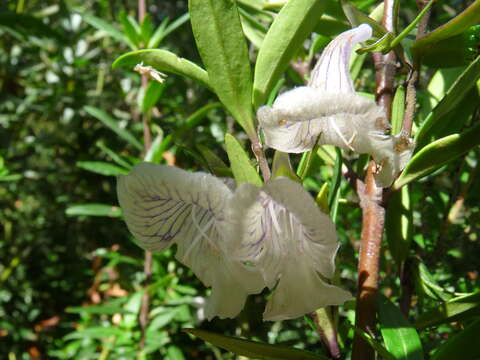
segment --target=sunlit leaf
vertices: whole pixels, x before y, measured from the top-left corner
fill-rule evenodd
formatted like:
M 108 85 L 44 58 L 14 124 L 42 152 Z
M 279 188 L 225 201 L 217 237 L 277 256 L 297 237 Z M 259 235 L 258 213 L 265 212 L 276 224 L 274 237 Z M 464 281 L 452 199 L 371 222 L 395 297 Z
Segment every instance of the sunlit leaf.
M 448 301 L 438 305 L 433 309 L 421 315 L 415 324 L 415 328 L 422 329 L 429 327 L 436 326 L 440 324 L 457 321 L 468 320 L 472 318 L 472 316 L 480 314 L 480 292 L 476 292 L 476 293 L 454 298 Z
M 423 360 L 423 352 L 420 338 L 416 330 L 405 318 L 399 309 L 385 297 L 381 297 L 380 301 L 379 312 L 380 330 L 387 349 L 397 360 Z
M 156 49 L 147 49 L 130 52 L 119 57 L 113 62 L 112 67 L 115 68 L 128 66 L 132 68 L 137 64 L 142 63 L 146 66 L 151 66 L 157 70 L 165 72 L 170 72 L 188 77 L 211 89 L 208 75 L 206 71 L 197 65 L 187 59 L 181 58 L 174 54 L 166 50 Z
M 412 53 L 418 58 L 422 57 L 422 52 L 436 46 L 436 43 L 440 41 L 460 34 L 472 26 L 480 23 L 480 0 L 476 0 L 467 8 L 461 13 L 445 24 L 430 32 L 421 38 L 417 40 L 412 44 L 411 49 Z
M 254 184 L 258 186 L 262 186 L 262 181 L 258 173 L 252 165 L 248 156 L 238 141 L 231 135 L 227 133 L 225 136 L 225 140 L 226 148 L 232 170 L 236 181 L 238 185 L 245 182 Z
M 476 146 L 480 144 L 480 137 L 478 133 L 480 129 L 480 124 L 478 124 L 463 133 L 451 135 L 437 140 L 421 149 L 418 153 L 415 154 L 393 186 L 394 189 L 398 189 L 414 180 L 418 179 L 427 175 L 449 162 L 454 160 L 461 156 Z
M 87 204 L 78 204 L 69 206 L 65 211 L 66 215 L 71 216 L 96 216 L 117 217 L 121 217 L 122 213 L 120 208 L 116 206 L 103 204 L 89 203 Z
M 189 7 L 193 33 L 203 62 L 208 72 L 210 83 L 221 101 L 248 134 L 255 133 L 251 103 L 252 95 L 252 83 L 250 63 L 246 41 L 243 32 L 236 3 L 228 0 L 189 0 Z
M 410 202 L 410 191 L 408 186 L 404 186 L 401 190 L 393 194 L 388 203 L 388 207 L 386 213 L 385 222 L 386 236 L 390 252 L 397 263 L 400 264 L 405 261 L 409 253 L 410 245 L 413 233 L 413 215 Z
M 417 144 L 421 144 L 426 141 L 431 134 L 435 132 L 436 128 L 445 125 L 441 123 L 448 119 L 445 115 L 456 109 L 456 107 L 467 94 L 471 88 L 475 85 L 480 76 L 480 55 L 465 70 L 448 90 L 445 95 L 430 113 L 422 124 L 415 137 Z
M 265 104 L 266 100 L 274 86 L 303 42 L 310 34 L 316 24 L 319 20 L 326 6 L 326 2 L 321 0 L 290 0 L 281 10 L 270 27 L 266 35 L 258 54 L 255 69 L 253 89 L 253 102 L 255 107 Z
M 85 170 L 103 175 L 108 176 L 113 176 L 124 175 L 128 173 L 128 170 L 113 164 L 107 162 L 97 161 L 80 161 L 75 164 L 79 167 Z

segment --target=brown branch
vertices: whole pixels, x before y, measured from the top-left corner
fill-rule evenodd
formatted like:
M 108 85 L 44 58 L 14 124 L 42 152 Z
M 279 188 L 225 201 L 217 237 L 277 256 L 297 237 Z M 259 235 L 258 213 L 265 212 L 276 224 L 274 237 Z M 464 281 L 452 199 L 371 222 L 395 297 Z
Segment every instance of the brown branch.
M 265 182 L 269 180 L 271 176 L 271 172 L 265 154 L 264 150 L 257 134 L 255 132 L 254 134 L 250 136 L 251 146 L 253 152 L 256 158 L 259 165 L 262 176 Z
M 409 135 L 411 134 L 415 114 L 416 104 L 416 88 L 419 77 L 420 65 L 419 61 L 414 61 L 413 67 L 410 71 L 407 81 L 406 94 L 406 105 L 403 123 L 402 126 L 402 132 Z M 431 7 L 423 17 L 418 25 L 416 39 L 418 39 L 424 36 L 426 32 L 427 27 L 431 12 Z M 422 0 L 418 0 L 417 2 L 420 12 L 428 3 L 428 1 Z
M 382 188 L 377 188 L 374 177 L 377 167 L 372 160 L 368 167 L 364 184 L 358 183 L 357 188 L 362 210 L 362 223 L 361 242 L 358 269 L 358 284 L 356 310 L 356 327 L 370 333 L 375 331 L 377 308 L 377 301 L 381 247 L 381 243 L 384 229 L 385 211 Z M 373 54 L 376 72 L 376 102 L 384 108 L 388 120 L 391 116 L 391 106 L 394 90 L 394 79 L 396 68 L 396 58 L 393 51 L 385 55 L 377 53 Z M 366 360 L 375 359 L 375 353 L 368 343 L 356 334 L 354 338 L 352 360 Z M 394 0 L 384 0 L 384 11 L 382 23 L 388 31 L 395 32 L 394 25 Z
M 145 277 L 144 282 L 144 289 L 141 306 L 139 314 L 139 321 L 141 329 L 140 349 L 144 350 L 145 343 L 146 329 L 148 325 L 148 320 L 150 304 L 150 298 L 148 289 L 152 279 L 152 253 L 149 251 L 145 251 L 144 260 L 144 273 Z M 143 113 L 142 116 L 144 143 L 144 150 L 145 154 L 148 152 L 151 146 L 151 132 L 149 124 L 149 113 Z M 140 24 L 142 23 L 146 15 L 146 0 L 138 0 L 138 19 Z M 145 91 L 148 83 L 148 79 L 146 75 L 142 75 L 142 86 Z

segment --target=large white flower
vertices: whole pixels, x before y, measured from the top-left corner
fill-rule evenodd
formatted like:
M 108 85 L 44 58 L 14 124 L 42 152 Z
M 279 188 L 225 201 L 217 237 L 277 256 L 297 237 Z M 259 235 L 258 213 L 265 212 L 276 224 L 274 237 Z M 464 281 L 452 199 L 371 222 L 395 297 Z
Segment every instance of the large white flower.
M 233 196 L 230 216 L 236 224 L 231 229 L 231 237 L 241 235 L 241 241 L 233 252 L 240 260 L 253 263 L 261 272 L 267 286 L 274 291 L 264 313 L 264 320 L 280 320 L 294 318 L 328 305 L 339 305 L 352 297 L 348 292 L 338 287 L 328 284 L 323 278 L 331 278 L 334 273 L 334 260 L 338 245 L 335 227 L 329 217 L 321 212 L 309 194 L 297 183 L 287 178 L 280 177 L 270 181 L 261 188 L 248 184 L 241 184 Z
M 161 251 L 177 243 L 177 259 L 189 267 L 204 284 L 212 287 L 212 296 L 207 300 L 206 317 L 235 317 L 242 309 L 248 294 L 259 293 L 266 286 L 275 289 L 264 314 L 265 320 L 277 320 L 294 318 L 327 305 L 338 305 L 351 297 L 349 293 L 325 282 L 322 278 L 332 278 L 334 271 L 334 259 L 338 244 L 335 228 L 328 216 L 320 212 L 310 195 L 297 183 L 287 178 L 275 178 L 260 188 L 251 184 L 242 184 L 234 192 L 218 178 L 204 173 L 192 173 L 172 167 L 142 162 L 136 166 L 129 175 L 119 177 L 117 188 L 118 197 L 128 228 L 146 250 Z
M 370 154 L 381 168 L 376 180 L 380 186 L 389 186 L 408 161 L 412 151 L 412 142 L 404 136 L 393 137 L 385 133 L 390 129 L 383 110 L 374 101 L 356 93 L 349 72 L 349 64 L 352 48 L 358 43 L 372 37 L 372 30 L 369 25 L 363 24 L 358 27 L 340 34 L 327 46 L 312 72 L 311 78 L 307 86 L 297 87 L 280 95 L 271 106 L 264 106 L 258 109 L 257 116 L 265 135 L 266 145 L 284 152 L 299 153 L 311 150 L 316 143 L 333 145 L 360 153 Z
M 256 270 L 230 258 L 226 250 L 232 247 L 227 243 L 235 239 L 225 237 L 226 230 L 230 225 L 224 214 L 233 192 L 219 179 L 206 173 L 192 173 L 172 167 L 147 163 L 141 163 L 136 166 L 129 175 L 119 177 L 117 187 L 118 198 L 128 227 L 143 248 L 152 251 L 161 251 L 176 243 L 177 247 L 176 257 L 179 261 L 188 266 L 205 285 L 212 287 L 212 296 L 207 300 L 206 317 L 210 319 L 215 316 L 223 317 L 235 317 L 242 309 L 248 294 L 260 292 L 265 286 L 263 280 Z

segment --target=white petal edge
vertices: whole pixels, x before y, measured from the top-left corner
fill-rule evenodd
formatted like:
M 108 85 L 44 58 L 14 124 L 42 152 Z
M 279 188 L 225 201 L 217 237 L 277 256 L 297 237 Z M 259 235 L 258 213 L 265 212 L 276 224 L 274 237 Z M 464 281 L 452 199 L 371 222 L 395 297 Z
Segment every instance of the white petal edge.
M 245 235 L 241 245 L 235 252 L 236 256 L 244 261 L 253 262 L 260 270 L 269 289 L 277 286 L 265 312 L 264 320 L 283 319 L 297 317 L 326 305 L 340 304 L 351 296 L 348 292 L 324 282 L 319 274 L 326 278 L 332 278 L 334 271 L 334 260 L 338 245 L 335 228 L 329 217 L 320 211 L 309 194 L 298 184 L 287 178 L 275 178 L 261 189 L 249 184 L 243 184 L 236 190 L 233 200 L 232 217 L 241 221 L 232 230 Z M 288 297 L 293 301 L 285 301 Z
M 332 40 L 323 52 L 312 72 L 308 86 L 334 93 L 354 93 L 355 91 L 349 70 L 349 64 L 352 50 L 355 45 L 372 37 L 372 28 L 367 24 L 362 24 L 357 27 L 342 33 Z
M 280 95 L 271 106 L 264 106 L 258 109 L 257 116 L 260 124 L 264 132 L 266 145 L 282 152 L 299 153 L 311 150 L 316 143 L 334 145 L 345 149 L 363 153 L 367 152 L 370 148 L 366 143 L 371 132 L 383 134 L 388 128 L 383 109 L 372 100 L 357 94 L 340 94 L 326 93 L 311 87 L 297 87 Z

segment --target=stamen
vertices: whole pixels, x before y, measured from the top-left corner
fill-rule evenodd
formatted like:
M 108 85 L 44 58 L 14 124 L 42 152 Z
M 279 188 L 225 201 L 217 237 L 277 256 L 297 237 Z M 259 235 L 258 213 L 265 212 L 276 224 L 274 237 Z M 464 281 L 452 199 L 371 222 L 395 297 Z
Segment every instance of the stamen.
M 206 233 L 205 229 L 210 228 L 216 219 L 212 215 L 212 218 L 205 224 L 203 228 L 200 225 L 197 221 L 195 213 L 195 206 L 193 206 L 192 209 L 192 222 L 199 232 L 191 242 L 187 249 L 188 250 L 184 253 L 183 260 L 185 261 L 196 243 L 203 237 L 204 238 L 210 243 L 210 238 Z
M 333 129 L 344 143 L 351 151 L 355 151 L 353 147 L 350 144 L 345 138 L 336 124 L 335 121 L 333 121 L 332 117 L 328 117 L 328 121 L 331 126 Z

